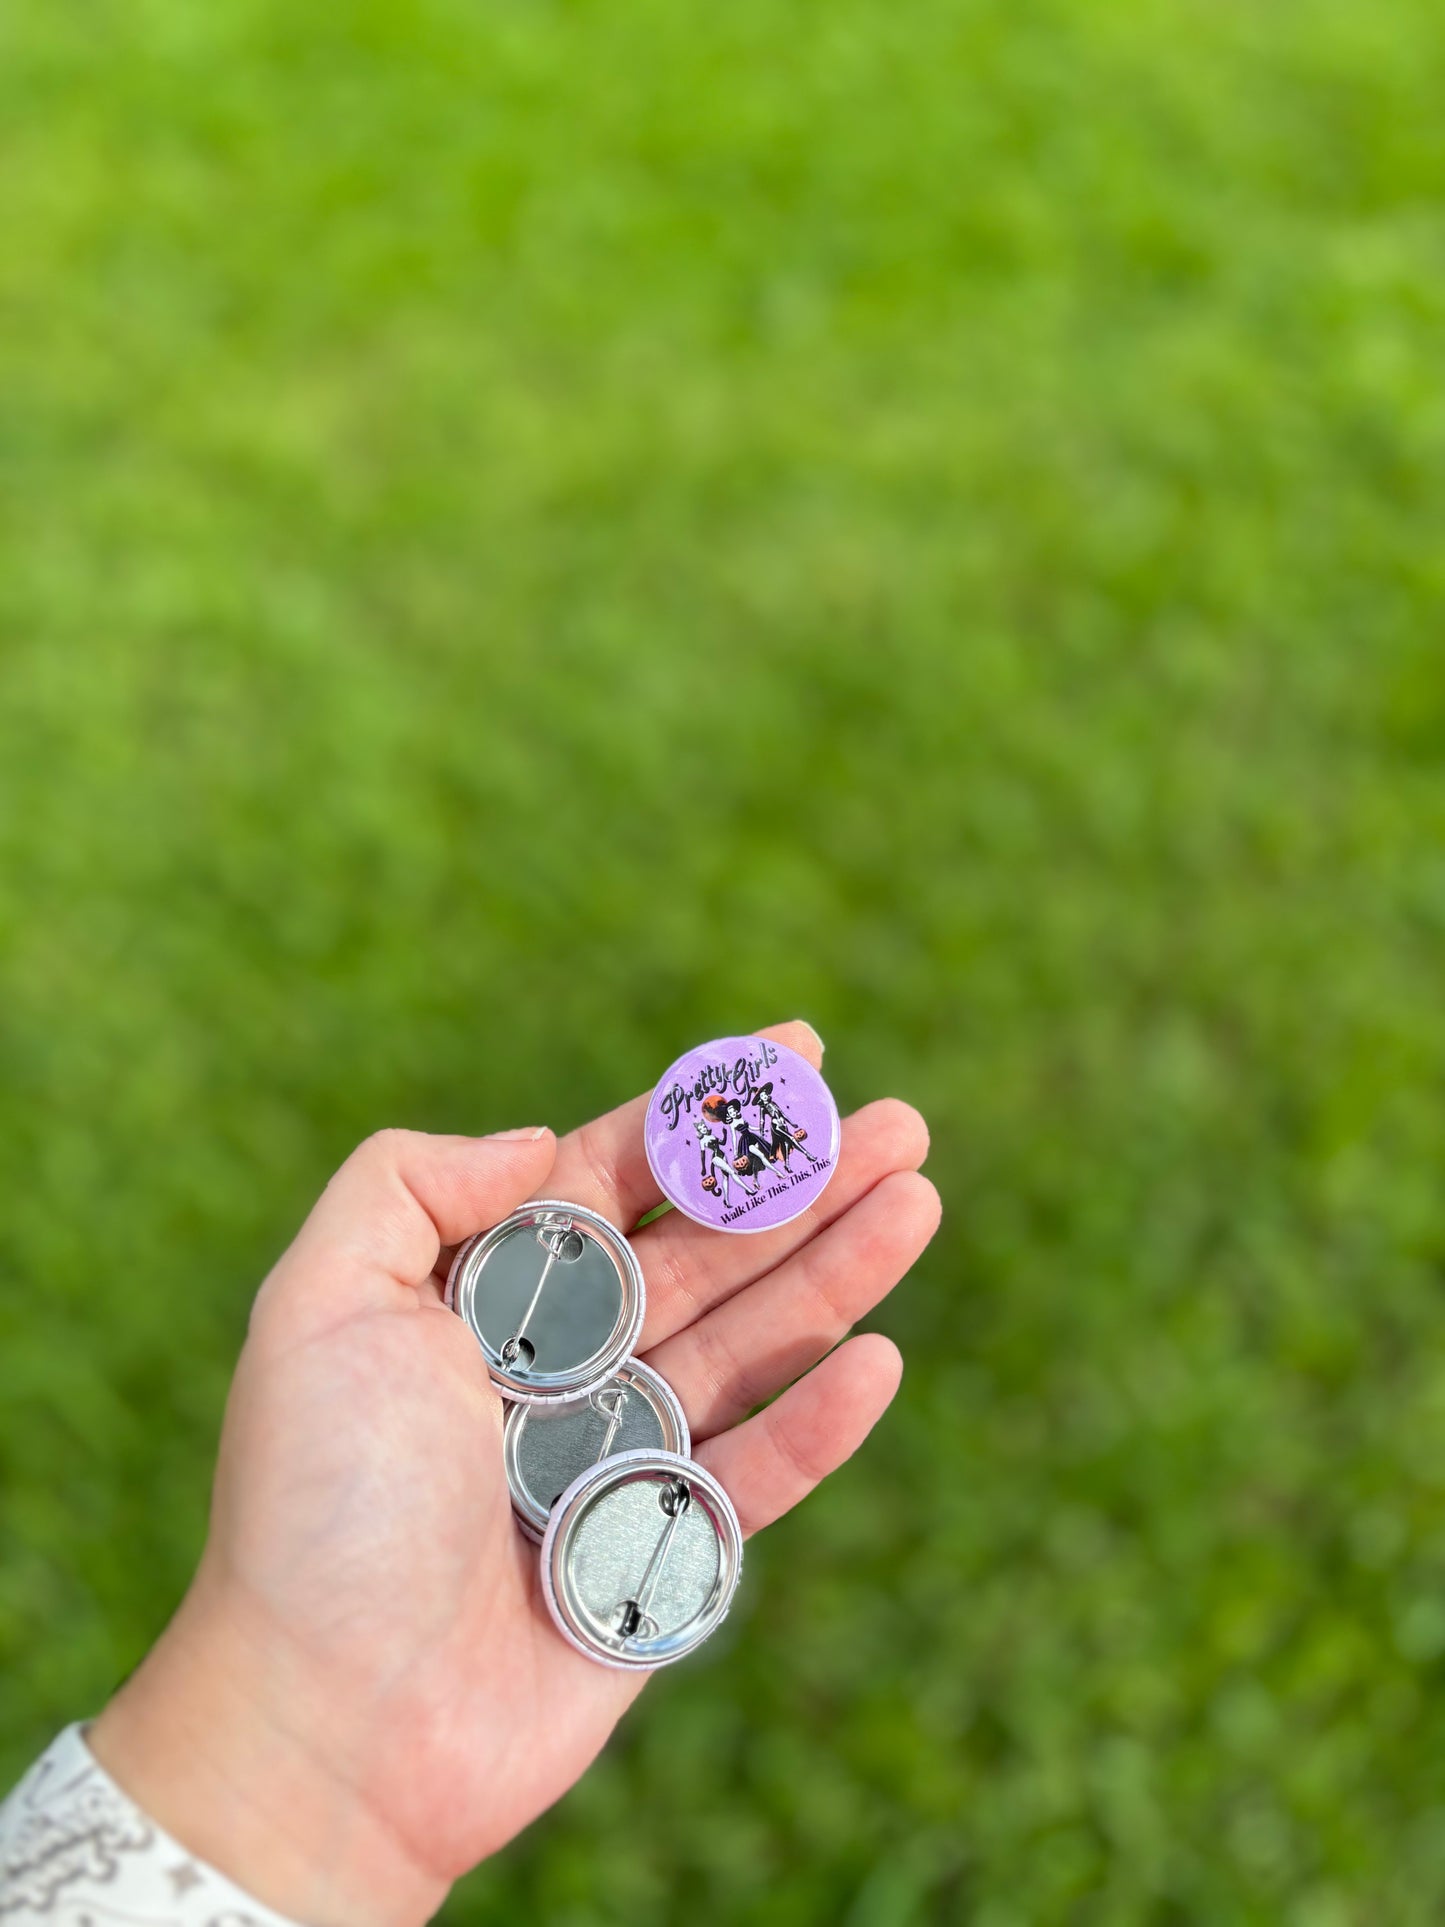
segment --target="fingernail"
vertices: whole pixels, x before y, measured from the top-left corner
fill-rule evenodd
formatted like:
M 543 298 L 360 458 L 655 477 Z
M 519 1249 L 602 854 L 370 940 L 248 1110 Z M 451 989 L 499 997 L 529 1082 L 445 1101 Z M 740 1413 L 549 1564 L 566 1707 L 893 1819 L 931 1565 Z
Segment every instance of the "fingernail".
M 549 1127 L 522 1127 L 487 1134 L 488 1140 L 496 1142 L 519 1141 L 538 1141 L 546 1135 Z
M 792 1020 L 809 1033 L 816 1044 L 820 1054 L 824 1052 L 826 1047 L 822 1038 L 814 1026 L 804 1019 L 799 1018 Z

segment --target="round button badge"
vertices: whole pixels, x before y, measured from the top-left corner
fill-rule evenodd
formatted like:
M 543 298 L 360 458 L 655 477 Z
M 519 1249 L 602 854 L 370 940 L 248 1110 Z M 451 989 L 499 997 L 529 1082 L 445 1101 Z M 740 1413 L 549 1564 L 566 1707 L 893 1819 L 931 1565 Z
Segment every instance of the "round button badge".
M 448 1279 L 445 1299 L 478 1338 L 493 1383 L 509 1399 L 527 1404 L 576 1399 L 603 1384 L 629 1355 L 642 1327 L 646 1294 L 640 1266 L 626 1238 L 600 1214 L 564 1201 L 544 1200 L 525 1205 L 489 1231 L 470 1240 L 457 1250 Z
M 573 1647 L 598 1663 L 629 1670 L 651 1670 L 681 1658 L 701 1644 L 724 1619 L 742 1573 L 742 1535 L 737 1515 L 723 1488 L 698 1463 L 671 1453 L 643 1449 L 606 1458 L 581 1473 L 553 1507 L 542 1544 L 541 1571 L 544 1596 L 557 1628 Z
M 836 1166 L 840 1136 L 839 1112 L 823 1078 L 805 1058 L 784 1045 L 758 1037 L 731 1037 L 693 1048 L 671 1065 L 651 1095 L 644 1126 L 645 1150 L 655 1180 L 673 1205 L 699 1223 L 727 1231 L 754 1232 L 774 1228 L 799 1216 L 825 1188 Z
M 617 1454 L 651 1448 L 686 1457 L 691 1449 L 689 1428 L 677 1396 L 658 1373 L 636 1359 L 629 1359 L 601 1386 L 581 1398 L 543 1406 L 515 1404 L 509 1408 L 504 1428 L 503 1457 L 515 1516 L 524 1533 L 540 1542 L 554 1503 L 579 1474 L 596 1463 Z

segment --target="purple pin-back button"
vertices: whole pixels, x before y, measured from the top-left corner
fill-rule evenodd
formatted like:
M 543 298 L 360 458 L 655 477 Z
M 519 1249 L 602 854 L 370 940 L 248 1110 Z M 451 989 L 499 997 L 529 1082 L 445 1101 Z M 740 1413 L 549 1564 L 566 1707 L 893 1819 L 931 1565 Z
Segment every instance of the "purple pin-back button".
M 731 1037 L 701 1045 L 685 1053 L 667 1070 L 651 1096 L 643 1129 L 648 1163 L 663 1193 L 679 1210 L 700 1223 L 725 1231 L 752 1232 L 774 1228 L 799 1216 L 823 1190 L 836 1168 L 840 1137 L 839 1113 L 826 1083 L 807 1060 L 786 1046 L 758 1037 Z

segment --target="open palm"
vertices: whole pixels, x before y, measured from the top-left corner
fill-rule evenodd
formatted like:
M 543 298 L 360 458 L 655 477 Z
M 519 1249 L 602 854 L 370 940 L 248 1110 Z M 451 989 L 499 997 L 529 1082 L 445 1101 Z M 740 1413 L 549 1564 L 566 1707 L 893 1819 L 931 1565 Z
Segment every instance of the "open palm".
M 435 1910 L 451 1880 L 499 1847 L 575 1782 L 645 1681 L 587 1662 L 557 1635 L 541 1599 L 537 1553 L 513 1525 L 500 1448 L 503 1411 L 473 1336 L 440 1302 L 450 1247 L 539 1194 L 588 1205 L 627 1229 L 661 1201 L 643 1154 L 643 1097 L 557 1141 L 547 1131 L 478 1139 L 381 1132 L 344 1164 L 258 1296 L 227 1409 L 209 1541 L 193 1587 L 165 1637 L 91 1731 L 100 1759 L 179 1839 L 283 1912 L 312 1923 L 416 1922 Z M 689 1417 L 696 1455 L 728 1489 L 747 1533 L 769 1524 L 853 1452 L 890 1401 L 901 1371 L 896 1348 L 878 1335 L 837 1342 L 904 1274 L 938 1223 L 937 1194 L 917 1172 L 928 1142 L 917 1113 L 886 1099 L 846 1119 L 835 1179 L 804 1216 L 773 1232 L 729 1238 L 669 1212 L 634 1237 L 649 1293 L 640 1353 L 672 1383 Z M 766 1032 L 818 1062 L 819 1046 L 805 1025 Z

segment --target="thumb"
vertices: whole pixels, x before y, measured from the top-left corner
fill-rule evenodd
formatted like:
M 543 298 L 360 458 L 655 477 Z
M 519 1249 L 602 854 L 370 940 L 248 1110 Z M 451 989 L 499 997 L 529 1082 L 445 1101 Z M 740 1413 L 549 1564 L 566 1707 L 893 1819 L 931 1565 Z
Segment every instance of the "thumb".
M 556 1141 L 550 1129 L 539 1127 L 475 1138 L 389 1129 L 366 1139 L 340 1167 L 258 1294 L 256 1313 L 286 1312 L 286 1323 L 322 1324 L 360 1309 L 384 1309 L 418 1302 L 416 1288 L 428 1279 L 441 1249 L 493 1225 L 543 1186 L 555 1158 Z

